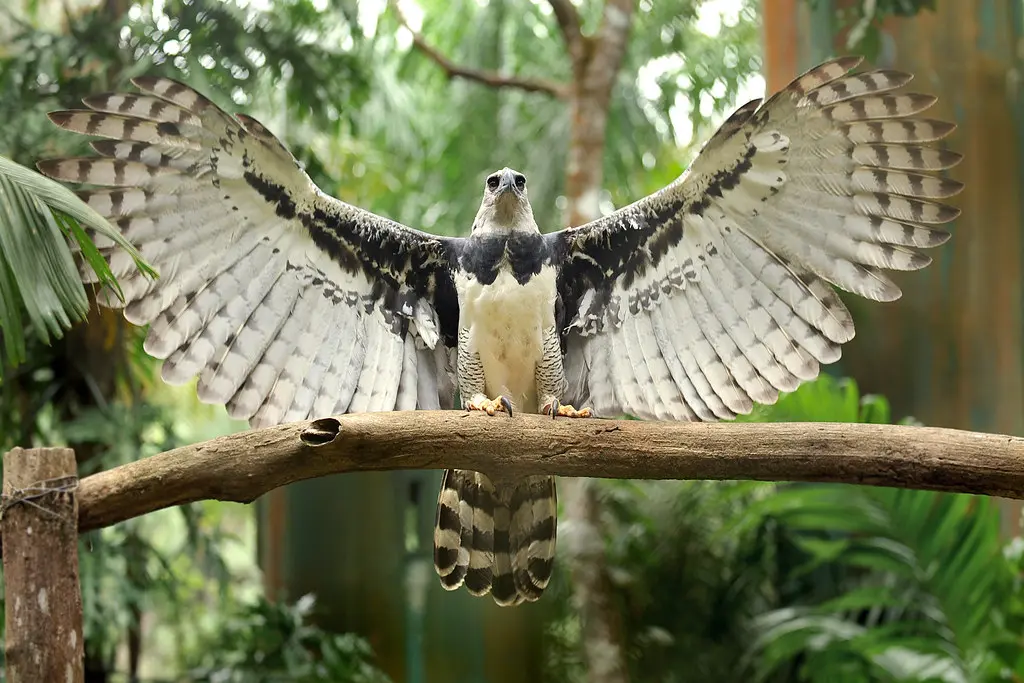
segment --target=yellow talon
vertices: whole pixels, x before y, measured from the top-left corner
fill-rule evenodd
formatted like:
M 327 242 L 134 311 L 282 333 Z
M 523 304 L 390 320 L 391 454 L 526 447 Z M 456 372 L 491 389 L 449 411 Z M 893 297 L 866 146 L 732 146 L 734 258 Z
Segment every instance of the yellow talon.
M 507 412 L 510 417 L 513 415 L 513 409 L 511 401 L 506 397 L 502 395 L 494 399 L 489 399 L 482 394 L 478 394 L 466 403 L 466 411 L 482 411 L 492 416 L 499 412 Z
M 587 418 L 592 417 L 592 412 L 591 408 L 587 407 L 577 410 L 572 404 L 563 405 L 556 399 L 554 399 L 543 407 L 543 414 L 547 415 L 551 415 L 553 419 L 557 417 L 582 418 Z

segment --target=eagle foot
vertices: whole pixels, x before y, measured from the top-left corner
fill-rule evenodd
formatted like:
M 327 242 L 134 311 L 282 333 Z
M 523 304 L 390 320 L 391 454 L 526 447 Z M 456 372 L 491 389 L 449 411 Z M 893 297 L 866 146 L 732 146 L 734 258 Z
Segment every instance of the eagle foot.
M 563 405 L 556 399 L 552 399 L 549 403 L 545 404 L 542 411 L 544 415 L 551 415 L 553 420 L 556 417 L 583 418 L 588 418 L 593 416 L 592 410 L 588 407 L 583 408 L 578 410 L 570 404 Z
M 502 395 L 494 399 L 489 399 L 482 394 L 477 394 L 471 400 L 466 403 L 466 411 L 482 411 L 492 416 L 499 412 L 507 412 L 510 417 L 513 415 L 513 408 L 510 399 Z

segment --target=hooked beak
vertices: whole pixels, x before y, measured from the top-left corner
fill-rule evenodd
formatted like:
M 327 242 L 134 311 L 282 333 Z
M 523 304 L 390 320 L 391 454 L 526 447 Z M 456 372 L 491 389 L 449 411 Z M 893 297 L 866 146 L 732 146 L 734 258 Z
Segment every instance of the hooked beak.
M 501 172 L 501 174 L 498 187 L 495 193 L 500 196 L 504 196 L 511 191 L 514 194 L 519 194 L 519 192 L 516 188 L 514 180 L 515 173 L 507 168 Z

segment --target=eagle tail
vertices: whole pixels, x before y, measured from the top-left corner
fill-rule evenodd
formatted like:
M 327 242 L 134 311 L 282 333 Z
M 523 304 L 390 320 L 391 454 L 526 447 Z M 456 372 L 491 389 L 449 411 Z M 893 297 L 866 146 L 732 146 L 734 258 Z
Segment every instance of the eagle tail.
M 557 505 L 554 478 L 549 476 L 530 476 L 512 481 L 503 481 L 496 487 L 486 475 L 466 470 L 446 470 L 439 495 L 434 534 L 434 565 L 444 588 L 454 590 L 463 585 L 474 595 L 490 594 L 499 605 L 512 605 L 539 599 L 551 576 L 555 548 Z

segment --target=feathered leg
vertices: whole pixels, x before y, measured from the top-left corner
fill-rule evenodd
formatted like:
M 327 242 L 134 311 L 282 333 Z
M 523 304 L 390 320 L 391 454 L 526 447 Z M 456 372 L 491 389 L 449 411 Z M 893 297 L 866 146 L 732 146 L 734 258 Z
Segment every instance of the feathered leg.
M 537 366 L 535 376 L 538 396 L 541 397 L 541 412 L 552 417 L 577 417 L 584 418 L 593 416 L 590 408 L 577 409 L 570 404 L 562 404 L 559 399 L 567 390 L 567 383 L 565 377 L 563 365 L 560 339 L 557 327 L 551 327 L 545 332 L 543 349 L 541 362 Z
M 512 403 L 508 397 L 500 396 L 494 399 L 489 399 L 485 392 L 486 387 L 483 366 L 478 353 L 470 349 L 468 341 L 469 333 L 468 329 L 461 329 L 459 335 L 458 373 L 459 391 L 464 408 L 469 411 L 478 410 L 493 416 L 498 412 L 507 412 L 511 418 L 513 412 Z

